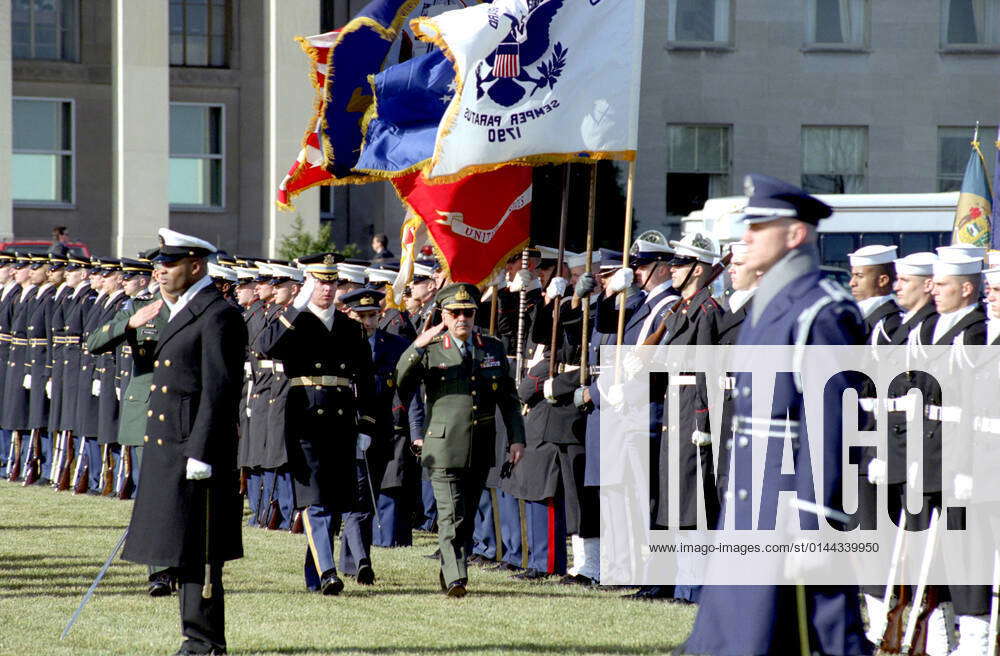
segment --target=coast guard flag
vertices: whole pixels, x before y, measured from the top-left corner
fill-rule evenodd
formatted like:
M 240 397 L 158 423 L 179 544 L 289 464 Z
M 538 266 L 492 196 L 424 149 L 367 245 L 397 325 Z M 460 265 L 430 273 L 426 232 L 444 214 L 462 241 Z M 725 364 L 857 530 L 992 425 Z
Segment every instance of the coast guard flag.
M 489 171 L 510 162 L 533 164 L 604 159 L 633 160 L 636 151 L 644 8 L 644 0 L 498 0 L 412 22 L 417 38 L 437 44 L 456 65 L 456 92 L 438 129 L 434 156 L 426 171 L 430 183 L 448 182 L 477 171 Z
M 996 152 L 994 174 L 991 225 L 991 239 L 992 243 L 991 248 L 994 250 L 1000 250 L 1000 128 L 998 128 L 998 138 L 995 144 Z
M 952 243 L 966 243 L 987 248 L 991 246 L 991 213 L 992 199 L 985 162 L 978 140 L 974 140 L 971 144 L 973 148 L 964 175 L 957 207 L 952 239 Z

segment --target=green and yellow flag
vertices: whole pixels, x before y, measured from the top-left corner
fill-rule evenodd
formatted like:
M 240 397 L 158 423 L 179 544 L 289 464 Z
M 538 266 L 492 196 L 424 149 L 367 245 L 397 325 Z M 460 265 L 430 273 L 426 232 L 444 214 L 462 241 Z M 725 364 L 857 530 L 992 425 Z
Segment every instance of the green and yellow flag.
M 992 198 L 985 161 L 979 144 L 978 134 L 971 143 L 972 151 L 964 175 L 953 229 L 952 244 L 965 243 L 987 248 L 991 247 L 991 228 Z

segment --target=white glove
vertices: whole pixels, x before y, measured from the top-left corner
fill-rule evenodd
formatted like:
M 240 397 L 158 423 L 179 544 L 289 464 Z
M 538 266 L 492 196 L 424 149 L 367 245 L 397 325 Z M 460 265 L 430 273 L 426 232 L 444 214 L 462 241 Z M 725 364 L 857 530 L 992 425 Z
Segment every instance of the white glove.
M 568 288 L 569 284 L 565 278 L 559 277 L 554 277 L 550 282 L 546 290 L 546 296 L 550 299 L 558 297 L 564 297 Z
M 370 447 L 372 443 L 372 439 L 368 434 L 359 433 L 357 439 L 357 448 L 362 452 L 366 452 Z
M 624 403 L 624 385 L 620 384 L 613 384 L 609 387 L 605 397 L 607 402 L 616 408 L 620 408 Z
M 555 404 L 557 401 L 553 393 L 553 378 L 547 378 L 543 384 L 543 393 L 545 400 L 551 404 Z
M 954 495 L 957 500 L 964 501 L 971 499 L 973 491 L 973 480 L 971 476 L 959 473 L 955 475 L 954 482 Z
M 870 483 L 876 485 L 884 485 L 887 481 L 887 462 L 879 459 L 873 459 L 868 466 L 867 478 Z
M 502 270 L 492 284 L 499 290 L 504 290 L 508 285 L 508 283 L 506 275 L 506 271 Z
M 295 309 L 300 310 L 304 309 L 308 305 L 316 285 L 316 280 L 313 276 L 306 274 L 306 281 L 293 301 L 292 305 Z
M 186 478 L 189 480 L 203 480 L 209 478 L 212 473 L 212 466 L 193 458 L 188 458 L 186 465 Z
M 691 437 L 692 444 L 699 447 L 711 445 L 712 443 L 712 437 L 710 432 L 693 431 Z
M 634 279 L 634 273 L 632 269 L 628 268 L 623 268 L 616 271 L 612 276 L 609 282 L 609 293 L 614 294 L 622 291 L 630 287 Z
M 517 293 L 528 288 L 532 281 L 533 277 L 529 271 L 521 268 L 514 276 L 513 280 L 509 283 L 508 288 L 510 292 Z
M 645 365 L 641 357 L 640 357 L 634 352 L 629 352 L 623 359 L 622 363 L 624 372 L 627 378 L 631 379 L 636 377 L 643 369 Z
M 574 392 L 574 405 L 578 408 L 584 407 L 587 403 L 584 398 L 584 391 L 588 388 L 584 387 L 578 387 Z

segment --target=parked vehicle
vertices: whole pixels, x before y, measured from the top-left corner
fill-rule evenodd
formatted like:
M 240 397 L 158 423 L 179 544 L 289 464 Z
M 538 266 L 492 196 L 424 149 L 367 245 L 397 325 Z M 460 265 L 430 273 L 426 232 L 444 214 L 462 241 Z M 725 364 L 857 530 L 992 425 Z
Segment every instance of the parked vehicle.
M 11 240 L 9 241 L 0 241 L 0 250 L 8 250 L 17 252 L 32 253 L 47 253 L 51 247 L 52 241 L 34 240 Z M 67 245 L 72 253 L 76 255 L 85 257 L 89 259 L 91 255 L 89 248 L 84 242 L 69 242 Z

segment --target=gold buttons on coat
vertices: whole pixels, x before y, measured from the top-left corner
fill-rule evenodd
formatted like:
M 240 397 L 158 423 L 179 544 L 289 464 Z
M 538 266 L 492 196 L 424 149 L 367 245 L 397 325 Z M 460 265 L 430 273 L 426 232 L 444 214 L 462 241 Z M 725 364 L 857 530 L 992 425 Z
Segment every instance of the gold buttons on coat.
M 163 446 L 163 440 L 161 439 L 157 439 L 157 445 Z
M 144 442 L 148 443 L 150 438 L 149 437 L 148 435 L 145 435 L 143 439 L 144 441 Z
M 153 384 L 150 387 L 150 391 L 154 391 L 156 390 L 156 386 L 157 385 Z
M 343 409 L 338 409 L 337 412 L 338 415 L 343 415 Z
M 315 368 L 318 369 L 322 368 L 322 363 L 320 362 L 315 362 L 314 365 Z
M 317 409 L 317 415 L 322 415 L 324 414 L 324 410 L 322 408 L 318 408 L 320 409 Z
M 165 417 L 164 414 L 160 414 L 158 417 L 159 421 L 163 422 L 165 421 Z
M 155 360 L 157 361 L 154 361 L 154 368 L 157 367 L 159 367 L 160 363 L 159 360 Z
M 147 414 L 148 417 L 152 417 L 153 413 L 153 411 L 148 409 Z
M 164 366 L 168 367 L 171 366 L 171 361 L 168 359 L 164 361 Z
M 168 387 L 164 385 L 164 386 L 161 387 L 161 391 L 164 395 L 165 394 L 168 392 Z

